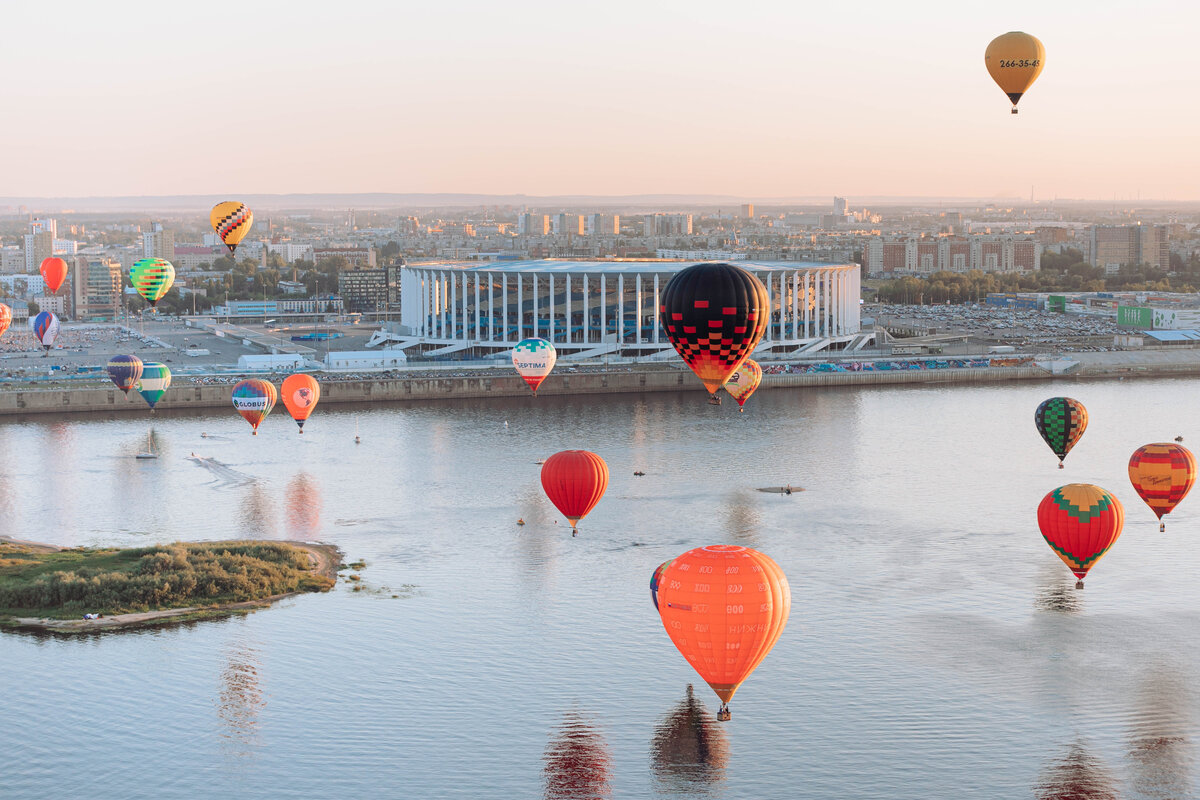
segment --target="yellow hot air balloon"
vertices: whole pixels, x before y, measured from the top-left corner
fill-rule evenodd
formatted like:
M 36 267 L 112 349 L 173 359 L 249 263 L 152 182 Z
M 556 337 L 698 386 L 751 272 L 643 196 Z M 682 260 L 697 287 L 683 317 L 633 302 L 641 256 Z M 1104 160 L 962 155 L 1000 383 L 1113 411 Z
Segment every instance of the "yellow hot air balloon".
M 217 204 L 210 213 L 210 222 L 214 229 L 233 256 L 237 246 L 249 232 L 253 223 L 253 212 L 241 202 L 235 201 L 226 201 Z
M 1030 34 L 1012 30 L 992 40 L 985 51 L 985 63 L 991 77 L 1006 94 L 1012 103 L 1012 114 L 1017 114 L 1017 104 L 1022 96 L 1040 75 L 1045 62 L 1045 49 L 1040 40 Z

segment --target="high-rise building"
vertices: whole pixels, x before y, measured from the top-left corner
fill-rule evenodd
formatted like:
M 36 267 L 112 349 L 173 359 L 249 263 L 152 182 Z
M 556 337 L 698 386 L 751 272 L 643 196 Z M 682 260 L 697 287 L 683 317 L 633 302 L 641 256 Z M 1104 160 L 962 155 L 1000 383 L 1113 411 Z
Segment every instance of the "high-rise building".
M 119 261 L 99 256 L 77 256 L 73 259 L 72 282 L 72 316 L 79 320 L 115 319 L 121 307 L 122 267 Z
M 381 312 L 400 303 L 400 264 L 386 267 L 349 270 L 340 272 L 338 278 L 338 293 L 342 298 L 346 311 L 357 312 Z
M 690 235 L 693 231 L 693 218 L 691 214 L 655 214 L 643 216 L 643 222 L 644 236 L 667 236 Z
M 161 222 L 152 222 L 150 231 L 142 233 L 143 257 L 150 258 L 161 258 L 170 261 L 175 259 L 174 232 L 165 230 Z
M 619 215 L 614 215 L 594 213 L 586 216 L 585 223 L 585 233 L 588 235 L 618 235 L 620 231 L 620 219 Z
M 29 222 L 29 233 L 35 233 L 50 232 L 55 238 L 57 235 L 57 227 L 56 220 L 47 218 L 35 218 Z
M 549 218 L 543 214 L 536 214 L 524 213 L 518 216 L 517 235 L 539 236 L 548 235 L 550 228 Z
M 837 197 L 835 196 L 833 200 L 833 212 L 835 215 L 844 216 L 848 213 L 847 208 L 847 202 L 845 198 Z
M 863 243 L 863 265 L 868 274 L 877 275 L 892 273 L 925 274 L 942 271 L 961 272 L 980 270 L 991 272 L 1030 272 L 1039 270 L 1043 246 L 1034 238 L 1008 235 L 977 235 L 966 237 L 932 237 L 920 238 L 912 236 L 894 238 L 872 237 Z
M 24 234 L 25 272 L 32 274 L 39 272 L 42 261 L 53 255 L 54 233 L 47 230 Z
M 753 219 L 755 215 L 755 208 L 753 204 L 742 204 L 740 210 L 740 215 L 742 218 Z
M 579 215 L 566 213 L 559 213 L 552 216 L 552 230 L 555 235 L 584 235 L 585 225 L 584 218 Z
M 1142 264 L 1161 269 L 1169 267 L 1168 229 L 1164 226 L 1138 225 L 1117 226 L 1093 226 L 1090 231 L 1090 260 L 1095 266 L 1103 267 L 1108 274 L 1118 273 L 1121 266 Z

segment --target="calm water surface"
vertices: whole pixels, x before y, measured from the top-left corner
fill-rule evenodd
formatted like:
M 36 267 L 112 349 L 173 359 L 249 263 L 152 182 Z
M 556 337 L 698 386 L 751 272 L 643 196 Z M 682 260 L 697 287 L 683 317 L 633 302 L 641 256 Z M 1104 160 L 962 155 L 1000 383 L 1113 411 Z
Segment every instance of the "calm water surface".
M 1195 380 L 940 387 L 762 391 L 740 416 L 733 404 L 710 408 L 699 394 L 562 398 L 317 411 L 302 438 L 280 408 L 253 438 L 237 415 L 0 422 L 0 533 L 71 546 L 240 537 L 320 539 L 363 561 L 367 591 L 304 596 L 243 618 L 77 640 L 0 635 L 0 797 L 240 797 L 1183 798 L 1198 796 L 1196 675 L 1200 664 L 1200 499 L 1190 498 L 1170 518 L 1164 535 L 1128 483 L 1125 463 L 1135 446 L 1181 435 L 1200 444 Z M 648 597 L 648 578 L 657 564 L 694 546 L 740 543 L 768 552 L 789 576 L 794 599 L 788 630 L 733 702 L 733 721 L 715 723 L 718 700 L 671 646 Z M 1080 590 L 1037 532 L 1035 508 L 1046 491 L 1072 480 L 1099 483 L 1127 505 L 1126 532 Z M 595 450 L 611 465 L 610 488 L 575 540 L 541 492 L 536 461 L 568 447 Z M 1085 402 L 1092 425 L 1061 471 L 1031 424 L 1037 402 L 1060 392 Z M 151 425 L 161 459 L 136 462 Z M 754 490 L 788 483 L 808 490 L 788 497 Z M 221 463 L 188 461 L 191 451 Z

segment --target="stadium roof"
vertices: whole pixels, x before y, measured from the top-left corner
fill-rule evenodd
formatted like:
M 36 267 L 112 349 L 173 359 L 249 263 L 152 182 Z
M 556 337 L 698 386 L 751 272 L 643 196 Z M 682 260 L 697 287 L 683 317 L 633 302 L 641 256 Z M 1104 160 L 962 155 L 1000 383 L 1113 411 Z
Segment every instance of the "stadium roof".
M 702 263 L 712 263 L 703 261 L 645 260 L 604 260 L 584 261 L 544 259 L 540 260 L 467 262 L 415 263 L 407 266 L 414 269 L 459 269 L 470 272 L 574 274 L 604 272 L 610 274 L 638 274 L 671 273 Z M 858 266 L 851 263 L 831 263 L 788 261 L 771 262 L 739 261 L 728 262 L 752 271 L 780 271 L 815 268 L 832 268 Z
M 1161 330 L 1157 331 L 1148 330 L 1143 332 L 1143 334 L 1158 341 L 1167 342 L 1200 341 L 1200 331 L 1190 330 Z

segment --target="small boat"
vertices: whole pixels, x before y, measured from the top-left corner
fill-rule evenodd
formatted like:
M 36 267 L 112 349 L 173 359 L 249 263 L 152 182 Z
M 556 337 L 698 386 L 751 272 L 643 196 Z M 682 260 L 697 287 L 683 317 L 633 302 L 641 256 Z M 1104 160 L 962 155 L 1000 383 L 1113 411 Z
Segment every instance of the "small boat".
M 361 439 L 359 435 L 358 424 L 357 417 L 355 420 L 355 435 L 354 440 L 355 444 L 361 443 Z
M 142 460 L 149 459 L 158 459 L 158 454 L 154 451 L 152 439 L 152 432 L 149 432 L 147 441 L 148 447 L 146 452 L 143 452 L 136 455 L 136 459 Z

